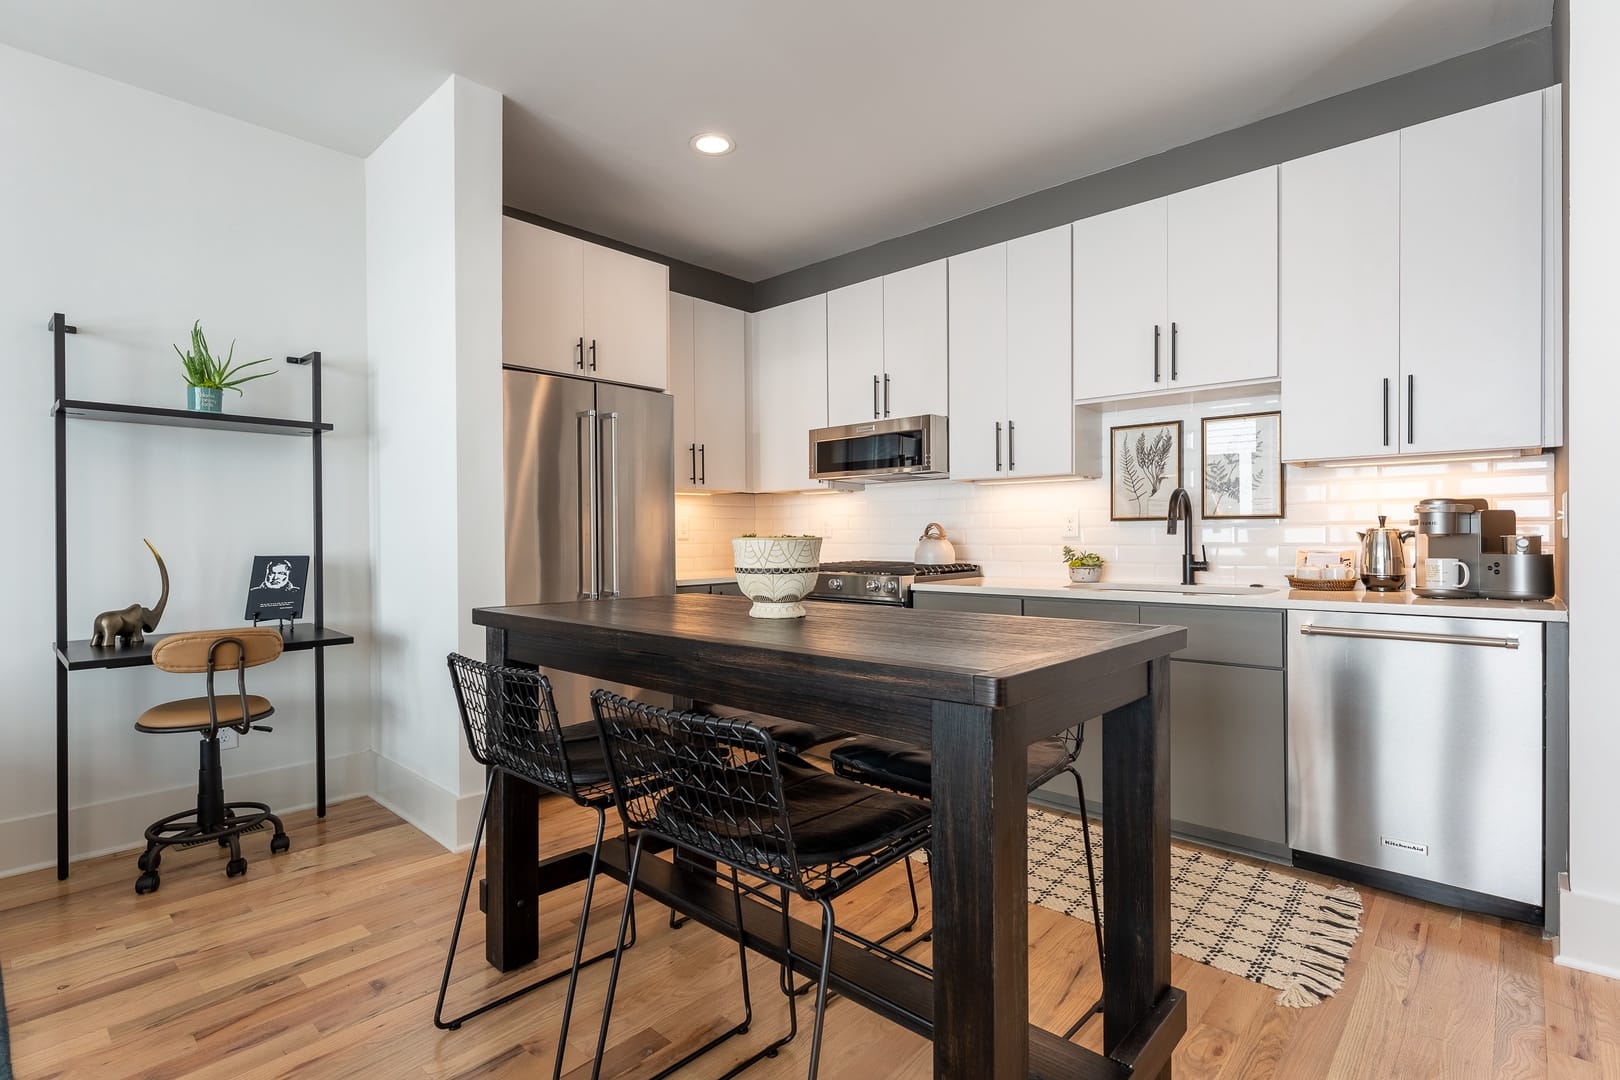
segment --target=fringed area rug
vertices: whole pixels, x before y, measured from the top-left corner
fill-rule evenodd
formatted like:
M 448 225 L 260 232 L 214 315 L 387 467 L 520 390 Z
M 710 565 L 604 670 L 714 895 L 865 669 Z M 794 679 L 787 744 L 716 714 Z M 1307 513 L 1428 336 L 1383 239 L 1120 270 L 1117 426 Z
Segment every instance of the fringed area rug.
M 1279 990 L 1278 1005 L 1308 1007 L 1334 994 L 1342 985 L 1347 959 L 1360 931 L 1361 897 L 1350 887 L 1328 889 L 1284 872 L 1233 860 L 1215 852 L 1171 844 L 1172 952 Z M 1029 808 L 1028 871 L 1029 902 L 1088 922 L 1092 921 L 1080 818 Z M 1100 890 L 1105 902 L 1101 824 L 1093 823 L 1090 842 Z

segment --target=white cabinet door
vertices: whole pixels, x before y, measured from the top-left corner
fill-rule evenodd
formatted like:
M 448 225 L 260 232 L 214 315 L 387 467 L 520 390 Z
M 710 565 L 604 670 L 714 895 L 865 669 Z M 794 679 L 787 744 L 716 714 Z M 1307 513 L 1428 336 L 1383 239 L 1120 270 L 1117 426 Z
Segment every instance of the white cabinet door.
M 876 278 L 829 292 L 826 296 L 827 373 L 826 400 L 830 425 L 841 425 L 874 419 L 881 415 L 881 384 L 884 356 L 884 280 Z
M 583 241 L 508 217 L 503 219 L 503 362 L 510 365 L 578 375 L 584 371 L 583 338 Z
M 1400 446 L 1406 452 L 1438 452 L 1540 446 L 1542 439 L 1542 95 L 1534 92 L 1403 130 L 1401 145 L 1401 354 L 1403 371 Z
M 1279 363 L 1284 460 L 1316 461 L 1397 453 L 1400 361 L 1401 134 L 1394 132 L 1285 163 L 1279 170 Z
M 1180 388 L 1277 377 L 1277 168 L 1271 167 L 1171 195 L 1168 200 L 1168 287 L 1170 330 L 1169 383 Z
M 674 466 L 676 489 L 684 491 L 698 490 L 696 453 L 697 441 L 694 341 L 694 298 L 671 293 L 668 297 L 669 309 L 669 392 L 674 398 Z
M 949 399 L 948 369 L 947 262 L 940 260 L 888 275 L 883 280 L 883 373 L 887 384 L 882 389 L 883 416 L 906 417 L 928 414 L 948 415 Z
M 586 339 L 586 374 L 605 380 L 664 390 L 668 383 L 668 270 L 667 266 L 593 244 L 584 244 L 584 332 Z
M 1008 475 L 1015 477 L 1071 474 L 1074 470 L 1071 334 L 1071 229 L 1066 226 L 1009 241 L 1006 252 L 1006 389 L 1008 433 Z M 960 362 L 953 348 L 952 369 Z M 961 401 L 953 389 L 952 402 Z
M 827 425 L 827 296 L 822 294 L 754 314 L 749 368 L 748 449 L 752 490 L 756 492 L 800 491 L 819 487 L 809 479 L 808 432 Z
M 695 431 L 699 490 L 711 491 L 741 491 L 747 488 L 745 339 L 743 311 L 695 299 L 693 324 Z M 677 469 L 682 467 L 678 457 Z
M 1168 388 L 1167 245 L 1167 202 L 1160 199 L 1084 219 L 1073 224 L 1073 393 L 1077 400 L 1139 394 Z
M 1007 417 L 1008 297 L 1007 244 L 999 244 L 950 258 L 949 263 L 949 427 L 949 469 L 952 479 L 975 480 L 1006 476 L 1005 425 Z

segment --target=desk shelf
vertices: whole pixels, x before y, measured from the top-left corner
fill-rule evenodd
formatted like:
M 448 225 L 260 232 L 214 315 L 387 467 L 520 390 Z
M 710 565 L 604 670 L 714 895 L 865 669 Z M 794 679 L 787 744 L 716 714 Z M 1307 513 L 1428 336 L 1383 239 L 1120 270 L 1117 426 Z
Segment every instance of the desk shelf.
M 94 646 L 86 639 L 68 641 L 65 648 L 56 648 L 57 662 L 69 671 L 147 666 L 151 664 L 154 646 L 170 634 L 149 634 L 141 645 L 107 646 Z M 355 641 L 353 635 L 334 628 L 300 623 L 295 628 L 282 630 L 284 652 L 291 652 L 351 644 Z
M 71 419 L 189 428 L 206 428 L 243 432 L 307 437 L 317 430 L 328 432 L 334 428 L 332 424 L 302 420 L 222 413 L 212 413 L 119 403 L 98 402 L 75 399 L 59 399 L 53 404 L 52 415 L 64 414 Z

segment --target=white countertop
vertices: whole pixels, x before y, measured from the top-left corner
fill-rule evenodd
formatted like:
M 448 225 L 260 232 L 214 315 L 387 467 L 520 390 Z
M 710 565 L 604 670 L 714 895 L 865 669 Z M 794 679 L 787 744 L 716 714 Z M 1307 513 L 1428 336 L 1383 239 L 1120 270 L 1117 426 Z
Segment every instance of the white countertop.
M 718 570 L 707 576 L 694 573 L 692 576 L 682 576 L 677 578 L 676 587 L 691 586 L 706 586 L 736 582 L 735 572 Z
M 973 582 L 915 583 L 914 591 L 999 595 L 1162 604 L 1273 609 L 1330 610 L 1544 622 L 1568 622 L 1567 608 L 1562 601 L 1440 600 L 1421 598 L 1406 590 L 1388 593 L 1363 591 L 1335 592 L 1280 589 L 1254 590 L 1252 595 L 1167 592 L 1131 589 L 1126 583 L 1071 584 L 1049 579 L 989 578 Z

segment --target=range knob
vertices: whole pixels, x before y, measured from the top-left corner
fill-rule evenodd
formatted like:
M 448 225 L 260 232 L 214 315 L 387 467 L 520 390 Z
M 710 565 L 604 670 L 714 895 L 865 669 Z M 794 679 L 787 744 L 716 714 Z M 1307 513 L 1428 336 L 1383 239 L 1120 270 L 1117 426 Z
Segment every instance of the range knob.
M 898 585 L 895 580 L 889 579 L 884 582 L 883 589 L 884 592 L 892 595 L 898 593 Z
M 883 587 L 882 583 L 877 578 L 868 578 L 865 584 L 866 591 L 870 593 L 877 593 L 882 591 Z
M 832 591 L 842 591 L 844 586 L 844 582 L 842 578 L 838 577 L 831 577 L 826 581 L 827 588 Z

